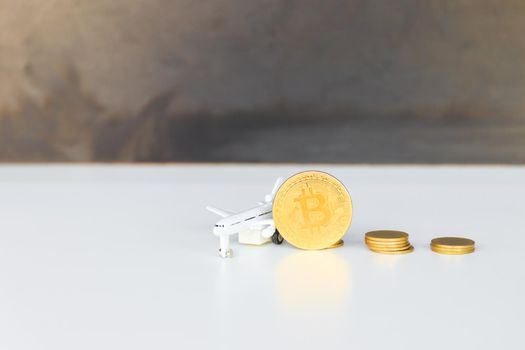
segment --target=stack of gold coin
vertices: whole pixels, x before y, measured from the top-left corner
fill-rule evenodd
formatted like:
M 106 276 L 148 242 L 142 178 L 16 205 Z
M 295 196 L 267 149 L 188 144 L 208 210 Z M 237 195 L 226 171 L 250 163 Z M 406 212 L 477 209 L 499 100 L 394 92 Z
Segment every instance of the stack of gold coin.
M 343 240 L 339 240 L 339 241 L 332 245 L 333 246 L 331 246 L 323 249 L 330 249 L 342 247 L 344 245 L 344 241 Z
M 282 236 L 288 243 L 300 249 L 313 250 L 335 248 L 343 245 L 342 239 L 349 227 L 352 217 L 352 205 L 350 195 L 342 183 L 332 176 L 326 173 L 318 171 L 306 171 L 294 175 L 285 181 L 278 190 L 274 198 L 272 212 L 275 225 Z
M 475 248 L 475 243 L 472 239 L 457 237 L 440 237 L 432 239 L 431 244 L 431 250 L 437 253 L 444 254 L 468 254 L 474 252 Z
M 369 249 L 374 252 L 378 253 L 387 254 L 404 254 L 412 252 L 414 249 L 408 240 L 409 235 L 405 232 L 388 230 L 379 230 L 377 231 L 372 231 L 365 234 L 365 242 Z

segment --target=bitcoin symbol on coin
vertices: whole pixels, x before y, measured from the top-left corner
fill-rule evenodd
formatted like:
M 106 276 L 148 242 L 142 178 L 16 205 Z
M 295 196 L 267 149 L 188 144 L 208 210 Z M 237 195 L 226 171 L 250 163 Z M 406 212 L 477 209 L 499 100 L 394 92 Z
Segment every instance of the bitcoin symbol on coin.
M 319 171 L 307 171 L 293 176 L 286 180 L 276 193 L 273 204 L 272 214 L 277 229 L 287 242 L 298 248 L 307 249 L 322 249 L 330 247 L 339 242 L 346 232 L 350 224 L 352 216 L 352 205 L 350 197 L 345 187 L 337 179 L 330 175 Z
M 303 187 L 300 197 L 295 198 L 294 202 L 299 202 L 304 222 L 304 227 L 312 229 L 318 228 L 329 221 L 332 215 L 326 204 L 326 197 L 321 193 L 314 193 L 312 188 L 308 186 L 308 195 Z

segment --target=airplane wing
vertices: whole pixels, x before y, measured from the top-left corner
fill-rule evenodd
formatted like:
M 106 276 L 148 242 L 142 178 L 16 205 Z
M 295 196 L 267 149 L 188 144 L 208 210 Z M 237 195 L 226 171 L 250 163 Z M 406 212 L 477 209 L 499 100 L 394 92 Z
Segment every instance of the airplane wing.
M 206 209 L 222 217 L 227 217 L 232 215 L 236 213 L 230 211 L 224 210 L 211 206 L 206 206 Z

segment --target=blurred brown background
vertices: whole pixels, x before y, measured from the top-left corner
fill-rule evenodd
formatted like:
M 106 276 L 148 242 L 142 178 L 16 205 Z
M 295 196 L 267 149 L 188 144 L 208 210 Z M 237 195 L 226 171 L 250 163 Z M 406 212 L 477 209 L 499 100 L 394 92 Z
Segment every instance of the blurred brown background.
M 391 0 L 345 1 L 209 0 L 80 0 L 0 0 L 0 161 L 241 161 L 423 163 L 525 163 L 525 2 L 518 0 Z

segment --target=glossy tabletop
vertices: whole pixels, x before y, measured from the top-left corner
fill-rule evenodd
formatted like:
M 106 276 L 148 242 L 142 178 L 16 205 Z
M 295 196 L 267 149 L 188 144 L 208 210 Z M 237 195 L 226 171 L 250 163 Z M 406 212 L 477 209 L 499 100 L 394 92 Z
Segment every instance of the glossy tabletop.
M 373 166 L 168 165 L 164 166 L 130 165 L 0 165 L 0 350 L 31 349 L 283 349 L 524 349 L 525 313 L 525 167 Z M 236 255 L 231 259 L 220 259 L 217 253 L 218 240 L 210 231 L 218 217 L 204 209 L 207 204 L 235 211 L 251 208 L 270 191 L 275 178 L 311 168 L 330 172 L 346 185 L 353 199 L 354 217 L 342 248 L 323 251 L 301 251 L 286 244 L 255 247 L 231 243 Z M 396 229 L 408 232 L 416 251 L 402 256 L 379 255 L 368 250 L 363 242 L 364 232 L 379 229 Z M 460 256 L 437 255 L 428 248 L 433 236 L 466 236 L 476 241 L 476 253 Z

